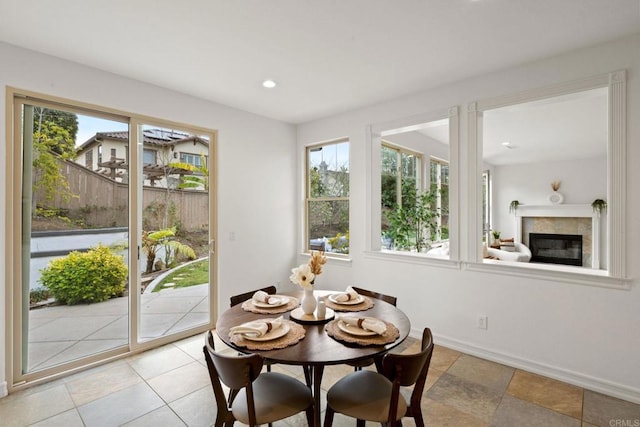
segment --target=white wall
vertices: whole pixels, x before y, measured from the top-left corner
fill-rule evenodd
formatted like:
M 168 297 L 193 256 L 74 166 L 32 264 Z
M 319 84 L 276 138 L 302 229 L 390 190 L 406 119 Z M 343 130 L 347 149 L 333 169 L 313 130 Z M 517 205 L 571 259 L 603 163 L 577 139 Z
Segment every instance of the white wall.
M 628 38 L 444 86 L 382 104 L 298 126 L 299 152 L 307 143 L 347 135 L 351 142 L 351 264 L 329 263 L 322 282 L 339 288 L 349 283 L 396 295 L 399 307 L 409 315 L 415 334 L 424 326 L 431 327 L 439 343 L 640 403 L 640 379 L 637 356 L 640 352 L 640 291 L 638 287 L 640 248 L 640 222 L 633 213 L 640 211 L 640 169 L 635 165 L 640 159 L 640 95 L 640 35 Z M 615 71 L 627 69 L 627 264 L 628 276 L 634 278 L 630 290 L 619 290 L 551 280 L 451 267 L 451 263 L 411 263 L 387 259 L 366 252 L 367 173 L 366 128 L 371 125 L 460 106 L 460 183 L 467 183 L 469 159 L 466 113 L 468 103 Z M 461 246 L 463 255 L 474 241 L 467 239 L 470 217 L 476 213 L 468 201 L 473 200 L 466 185 L 461 184 L 460 202 Z M 475 325 L 478 315 L 489 316 L 488 330 L 477 329 Z M 572 198 L 575 192 L 571 191 L 565 195 Z
M 494 209 L 492 213 L 494 229 L 501 231 L 501 238 L 507 238 L 514 237 L 515 229 L 514 214 L 509 212 L 509 205 L 512 200 L 517 200 L 524 205 L 546 205 L 550 203 L 547 197 L 553 192 L 549 184 L 553 181 L 561 181 L 561 186 L 558 191 L 564 196 L 563 204 L 591 204 L 596 198 L 607 199 L 607 170 L 606 157 L 586 159 L 577 159 L 570 161 L 546 162 L 542 164 L 529 164 L 502 166 L 495 166 L 491 168 L 493 187 L 492 197 Z
M 155 117 L 218 130 L 218 215 L 219 235 L 218 239 L 220 307 L 227 307 L 229 296 L 270 283 L 288 281 L 289 271 L 295 260 L 295 189 L 292 184 L 296 178 L 295 130 L 293 126 L 108 73 L 0 43 L 0 89 L 4 101 L 7 86 L 119 109 L 123 111 Z M 5 385 L 5 338 L 7 334 L 5 319 L 5 265 L 0 265 L 0 376 L 0 397 Z M 5 102 L 0 102 L 0 151 L 5 153 Z M 0 223 L 5 224 L 6 190 L 4 186 L 0 190 Z M 6 156 L 0 156 L 0 169 L 4 171 L 6 166 Z M 6 248 L 4 244 L 0 249 L 0 259 L 5 259 Z M 230 232 L 235 232 L 235 240 L 230 240 Z

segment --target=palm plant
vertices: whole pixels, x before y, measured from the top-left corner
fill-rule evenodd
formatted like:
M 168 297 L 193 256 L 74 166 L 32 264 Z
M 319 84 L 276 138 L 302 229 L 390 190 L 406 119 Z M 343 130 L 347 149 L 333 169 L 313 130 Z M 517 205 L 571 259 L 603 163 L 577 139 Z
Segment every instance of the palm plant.
M 176 240 L 175 241 L 176 227 L 165 229 L 151 232 L 143 231 L 142 240 L 142 248 L 147 258 L 145 273 L 151 273 L 159 250 L 164 248 L 164 264 L 167 268 L 175 266 L 179 254 L 185 256 L 189 259 L 196 259 L 195 251 L 189 246 Z

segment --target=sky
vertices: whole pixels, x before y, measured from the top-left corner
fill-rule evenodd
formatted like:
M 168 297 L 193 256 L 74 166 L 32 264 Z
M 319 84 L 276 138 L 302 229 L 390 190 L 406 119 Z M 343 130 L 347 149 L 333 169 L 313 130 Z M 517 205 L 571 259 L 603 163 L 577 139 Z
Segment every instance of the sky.
M 103 119 L 77 114 L 78 120 L 78 130 L 76 142 L 76 147 L 81 145 L 98 132 L 128 131 L 128 124 L 126 123 Z

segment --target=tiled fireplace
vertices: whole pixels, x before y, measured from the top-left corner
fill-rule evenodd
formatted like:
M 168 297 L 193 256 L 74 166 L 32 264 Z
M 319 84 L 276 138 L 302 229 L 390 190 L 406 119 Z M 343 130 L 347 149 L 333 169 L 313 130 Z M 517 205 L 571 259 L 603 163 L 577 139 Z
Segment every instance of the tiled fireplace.
M 600 269 L 600 245 L 599 241 L 600 217 L 594 213 L 590 205 L 546 205 L 532 206 L 520 205 L 516 212 L 516 235 L 522 243 L 530 247 L 529 237 L 531 233 L 555 235 L 573 235 L 582 237 L 582 267 Z

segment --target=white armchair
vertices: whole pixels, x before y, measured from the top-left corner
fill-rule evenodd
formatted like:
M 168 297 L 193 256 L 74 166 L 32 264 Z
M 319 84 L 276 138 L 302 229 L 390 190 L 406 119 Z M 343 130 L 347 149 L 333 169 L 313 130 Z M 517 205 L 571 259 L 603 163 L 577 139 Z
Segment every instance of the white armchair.
M 505 261 L 518 262 L 529 262 L 532 255 L 530 249 L 525 245 L 519 242 L 515 242 L 514 245 L 515 251 L 508 251 L 495 248 L 488 248 L 487 252 L 489 256 Z

